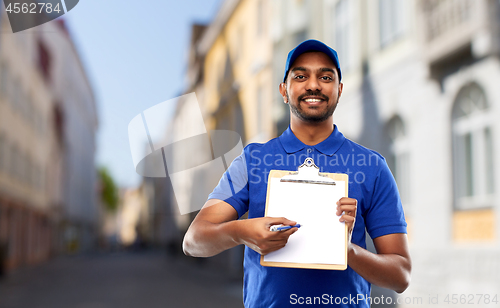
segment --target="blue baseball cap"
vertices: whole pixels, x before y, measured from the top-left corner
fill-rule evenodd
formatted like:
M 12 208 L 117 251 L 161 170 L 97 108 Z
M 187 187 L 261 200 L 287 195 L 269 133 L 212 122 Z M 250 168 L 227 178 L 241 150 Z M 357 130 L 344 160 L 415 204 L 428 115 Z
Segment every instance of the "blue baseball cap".
M 285 69 L 285 73 L 284 75 L 283 82 L 286 82 L 287 75 L 290 69 L 290 67 L 296 59 L 297 57 L 306 52 L 315 51 L 322 52 L 329 56 L 338 70 L 339 80 L 340 82 L 341 78 L 341 72 L 337 52 L 325 44 L 317 40 L 311 40 L 313 39 L 304 41 L 288 53 Z

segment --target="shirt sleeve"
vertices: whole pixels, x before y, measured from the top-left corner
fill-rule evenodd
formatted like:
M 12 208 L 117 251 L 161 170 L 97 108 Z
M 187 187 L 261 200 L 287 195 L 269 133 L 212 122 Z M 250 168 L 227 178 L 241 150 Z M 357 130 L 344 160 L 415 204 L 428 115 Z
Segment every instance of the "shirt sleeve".
M 239 218 L 248 211 L 249 206 L 248 179 L 247 167 L 244 150 L 237 158 L 236 157 L 221 178 L 218 184 L 208 198 L 209 199 L 217 199 L 222 200 L 233 206 L 238 213 Z
M 395 180 L 391 172 L 386 163 L 385 159 L 380 158 L 380 167 L 375 180 L 373 194 L 370 201 L 371 203 L 365 217 L 366 227 L 371 239 L 385 235 L 397 233 L 407 233 L 407 226 L 401 201 Z

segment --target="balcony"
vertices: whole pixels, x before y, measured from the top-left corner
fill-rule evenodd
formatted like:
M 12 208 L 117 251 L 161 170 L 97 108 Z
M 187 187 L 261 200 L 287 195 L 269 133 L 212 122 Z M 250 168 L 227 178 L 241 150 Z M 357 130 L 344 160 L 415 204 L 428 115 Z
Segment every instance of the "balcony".
M 493 9 L 489 7 L 490 3 L 486 0 L 421 0 L 420 5 L 420 29 L 424 44 L 424 55 L 431 68 L 431 74 L 438 79 L 449 72 L 454 70 L 465 64 L 469 63 L 492 52 L 492 28 L 489 22 L 489 12 Z
M 427 28 L 426 29 L 426 41 L 431 42 L 435 41 L 441 37 L 446 36 L 461 28 L 470 28 L 472 20 L 478 1 L 466 0 L 428 0 L 423 2 L 423 9 L 425 16 Z

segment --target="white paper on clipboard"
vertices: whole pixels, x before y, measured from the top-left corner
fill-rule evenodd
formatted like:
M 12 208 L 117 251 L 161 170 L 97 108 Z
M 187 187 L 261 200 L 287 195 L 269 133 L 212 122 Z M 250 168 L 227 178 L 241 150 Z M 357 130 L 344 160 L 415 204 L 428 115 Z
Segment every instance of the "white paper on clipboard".
M 263 266 L 267 262 L 276 262 L 272 266 L 279 266 L 282 262 L 284 267 L 302 267 L 301 264 L 346 265 L 346 228 L 344 222 L 339 222 L 339 218 L 336 214 L 336 202 L 346 195 L 346 182 L 320 176 L 314 162 L 310 159 L 303 164 L 313 165 L 316 169 L 300 167 L 297 175 L 269 178 L 268 198 L 266 208 L 266 217 L 283 217 L 297 222 L 301 226 L 294 234 L 290 236 L 285 247 L 263 256 Z M 334 182 L 334 184 L 325 185 L 325 182 Z M 284 181 L 285 178 L 294 180 L 290 181 Z

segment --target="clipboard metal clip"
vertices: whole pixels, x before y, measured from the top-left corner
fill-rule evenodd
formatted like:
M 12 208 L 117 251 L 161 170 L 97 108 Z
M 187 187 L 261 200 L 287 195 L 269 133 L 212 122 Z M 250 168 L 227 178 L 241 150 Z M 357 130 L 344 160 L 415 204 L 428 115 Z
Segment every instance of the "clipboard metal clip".
M 298 172 L 292 172 L 288 175 L 281 178 L 280 182 L 306 183 L 311 184 L 336 185 L 336 182 L 332 179 L 325 175 L 322 175 L 319 171 L 319 167 L 316 166 L 312 158 L 306 158 L 303 164 L 298 167 Z

